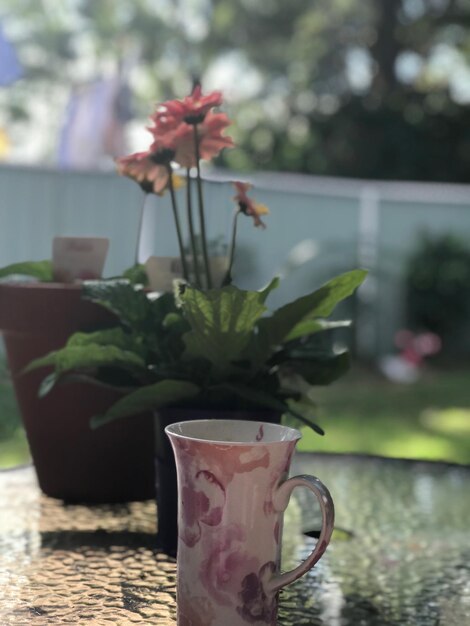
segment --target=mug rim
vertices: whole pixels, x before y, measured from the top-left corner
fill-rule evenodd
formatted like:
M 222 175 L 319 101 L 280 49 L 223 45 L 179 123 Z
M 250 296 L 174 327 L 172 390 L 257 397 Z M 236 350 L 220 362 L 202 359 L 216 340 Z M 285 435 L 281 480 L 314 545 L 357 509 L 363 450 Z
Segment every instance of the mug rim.
M 164 430 L 167 436 L 171 436 L 180 439 L 187 439 L 193 441 L 204 443 L 208 443 L 220 445 L 241 446 L 262 446 L 280 444 L 299 441 L 302 437 L 301 432 L 297 429 L 292 427 L 274 423 L 254 420 L 226 419 L 199 419 L 195 420 L 180 421 L 167 425 Z M 214 422 L 225 423 L 232 425 L 241 424 L 255 424 L 258 426 L 267 426 L 271 428 L 282 429 L 289 432 L 292 436 L 288 438 L 271 441 L 262 440 L 240 441 L 230 441 L 214 438 L 209 439 L 175 432 L 171 429 L 175 427 L 182 426 L 186 424 L 209 424 Z

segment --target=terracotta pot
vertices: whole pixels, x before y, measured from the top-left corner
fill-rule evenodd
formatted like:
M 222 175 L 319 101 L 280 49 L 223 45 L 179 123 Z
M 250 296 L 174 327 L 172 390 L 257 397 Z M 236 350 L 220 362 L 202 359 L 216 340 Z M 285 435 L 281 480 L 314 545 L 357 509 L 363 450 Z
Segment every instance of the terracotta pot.
M 158 529 L 157 544 L 159 549 L 172 556 L 176 556 L 178 535 L 177 524 L 177 483 L 176 466 L 173 451 L 169 440 L 163 429 L 169 424 L 186 421 L 205 419 L 221 419 L 256 420 L 265 422 L 280 423 L 281 413 L 262 409 L 258 411 L 228 410 L 206 410 L 196 409 L 164 408 L 155 413 L 155 440 L 156 474 L 157 525 Z
M 38 386 L 48 372 L 45 367 L 23 375 L 22 370 L 31 360 L 63 346 L 72 333 L 81 330 L 94 330 L 114 325 L 116 319 L 102 307 L 81 299 L 81 291 L 78 285 L 36 283 L 32 284 L 0 284 L 0 328 L 3 334 L 15 392 L 21 412 L 40 486 L 45 494 L 73 502 L 121 502 L 154 498 L 153 420 L 151 415 L 143 415 L 116 421 L 94 431 L 90 430 L 89 421 L 92 416 L 103 412 L 119 397 L 114 391 L 86 384 L 68 384 L 55 388 L 45 398 L 38 398 Z

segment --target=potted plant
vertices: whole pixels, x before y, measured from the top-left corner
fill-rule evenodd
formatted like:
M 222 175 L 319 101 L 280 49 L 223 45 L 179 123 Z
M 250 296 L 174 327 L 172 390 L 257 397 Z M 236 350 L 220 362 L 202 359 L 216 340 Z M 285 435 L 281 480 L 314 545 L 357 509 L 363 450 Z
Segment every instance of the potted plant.
M 101 276 L 109 241 L 101 238 L 81 238 L 59 237 L 54 240 L 52 260 L 15 263 L 0 270 L 0 328 L 3 335 L 10 372 L 40 487 L 47 495 L 71 501 L 110 502 L 148 499 L 154 491 L 154 469 L 152 439 L 153 428 L 151 414 L 139 416 L 135 422 L 112 426 L 108 433 L 90 432 L 89 421 L 93 415 L 108 408 L 119 398 L 118 392 L 110 388 L 93 389 L 79 382 L 64 388 L 56 388 L 45 398 L 38 397 L 38 391 L 43 375 L 35 371 L 24 373 L 24 369 L 30 361 L 61 347 L 74 332 L 115 326 L 117 319 L 110 313 L 81 297 L 80 283 L 73 280 Z
M 155 434 L 158 469 L 159 537 L 161 546 L 171 553 L 176 547 L 176 482 L 173 458 L 162 429 L 170 422 L 201 417 L 233 417 L 251 419 L 279 420 L 285 414 L 310 425 L 320 435 L 324 431 L 308 417 L 314 405 L 311 393 L 313 385 L 330 383 L 346 371 L 349 365 L 349 352 L 320 349 L 314 340 L 317 334 L 349 323 L 328 319 L 338 302 L 351 295 L 364 279 L 366 272 L 358 269 L 338 276 L 313 292 L 270 312 L 266 303 L 271 292 L 279 286 L 280 278 L 275 276 L 268 285 L 257 291 L 244 290 L 232 284 L 232 269 L 236 247 L 237 222 L 241 215 L 251 217 L 256 227 L 265 227 L 261 217 L 269 211 L 249 196 L 250 185 L 235 181 L 234 212 L 228 266 L 221 284 L 214 284 L 207 247 L 200 158 L 213 158 L 221 149 L 233 144 L 222 132 L 230 122 L 223 113 L 214 113 L 212 109 L 223 101 L 219 91 L 204 97 L 197 86 L 191 96 L 161 105 L 153 116 L 152 143 L 147 152 L 135 154 L 118 161 L 119 171 L 140 183 L 144 193 L 170 191 L 183 277 L 175 281 L 173 291 L 159 294 L 135 286 L 126 281 L 86 282 L 82 289 L 84 298 L 103 307 L 119 319 L 119 325 L 112 329 L 72 335 L 65 346 L 30 364 L 29 370 L 45 366 L 54 367 L 53 372 L 43 380 L 42 392 L 47 393 L 61 383 L 77 376 L 96 385 L 111 386 L 123 392 L 122 397 L 104 413 L 94 416 L 91 426 L 95 427 L 150 410 L 155 411 Z M 187 168 L 186 185 L 197 187 L 199 231 L 196 235 L 190 191 L 186 208 L 192 263 L 188 262 L 183 242 L 183 231 L 175 195 L 175 164 Z M 190 168 L 195 168 L 195 179 L 190 176 Z

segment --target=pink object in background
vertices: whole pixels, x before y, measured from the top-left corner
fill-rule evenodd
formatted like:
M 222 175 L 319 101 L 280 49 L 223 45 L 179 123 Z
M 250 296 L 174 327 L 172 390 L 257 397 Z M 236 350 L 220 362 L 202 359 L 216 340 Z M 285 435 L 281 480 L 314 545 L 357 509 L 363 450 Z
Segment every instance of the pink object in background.
M 439 336 L 430 332 L 425 332 L 416 334 L 411 331 L 406 329 L 402 329 L 397 332 L 395 336 L 395 344 L 400 350 L 400 354 L 396 355 L 384 355 L 379 361 L 379 367 L 383 374 L 391 381 L 397 383 L 406 383 L 410 384 L 415 382 L 419 379 L 421 369 L 425 362 L 425 358 L 437 354 L 442 349 L 442 342 Z
M 171 441 L 175 455 L 178 475 L 178 527 L 179 531 L 177 565 L 178 587 L 177 605 L 179 626 L 244 626 L 252 624 L 275 626 L 277 622 L 278 591 L 310 570 L 323 554 L 330 540 L 334 521 L 334 506 L 329 492 L 317 478 L 305 475 L 287 479 L 291 461 L 300 432 L 294 429 L 275 424 L 233 420 L 199 420 L 169 425 L 165 430 Z M 293 489 L 298 486 L 308 487 L 318 498 L 322 513 L 322 531 L 313 553 L 295 569 L 281 574 L 280 562 L 283 516 Z

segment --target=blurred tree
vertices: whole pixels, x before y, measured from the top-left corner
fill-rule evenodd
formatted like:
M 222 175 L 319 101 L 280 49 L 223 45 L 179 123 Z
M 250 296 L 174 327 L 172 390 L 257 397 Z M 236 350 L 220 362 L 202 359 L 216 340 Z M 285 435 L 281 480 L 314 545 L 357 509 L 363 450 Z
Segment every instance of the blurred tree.
M 470 182 L 470 30 L 470 2 L 454 0 L 389 0 L 382 2 L 347 0 L 321 0 L 284 4 L 275 1 L 258 3 L 247 0 L 227 1 L 216 4 L 210 42 L 218 49 L 229 48 L 242 50 L 261 77 L 257 110 L 249 100 L 240 106 L 239 125 L 243 128 L 241 153 L 227 153 L 226 160 L 234 166 L 260 167 L 368 178 L 395 178 Z
M 193 77 L 202 77 L 207 88 L 223 86 L 237 123 L 234 131 L 241 148 L 225 153 L 225 163 L 234 168 L 264 168 L 360 177 L 458 181 L 470 181 L 470 3 L 466 0 L 292 0 L 142 0 L 3 0 L 2 13 L 28 72 L 28 79 L 9 91 L 8 104 L 12 115 L 22 115 L 30 109 L 30 98 L 55 86 L 88 79 L 120 61 L 133 67 L 130 76 L 140 115 L 146 115 L 150 102 L 187 91 Z

